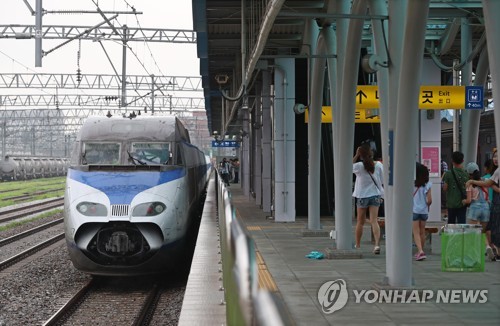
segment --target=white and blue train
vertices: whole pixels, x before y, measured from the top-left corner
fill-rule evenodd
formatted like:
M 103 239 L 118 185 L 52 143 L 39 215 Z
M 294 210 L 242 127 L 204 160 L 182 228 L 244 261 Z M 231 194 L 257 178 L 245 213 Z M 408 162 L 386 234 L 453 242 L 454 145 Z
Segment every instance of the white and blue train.
M 201 195 L 204 193 L 211 169 L 209 160 L 199 149 L 191 144 L 188 132 L 177 118 L 169 116 L 153 117 L 139 116 L 133 119 L 118 117 L 89 117 L 82 127 L 76 141 L 67 175 L 64 213 L 65 235 L 71 261 L 78 270 L 95 275 L 136 275 L 158 273 L 170 270 L 178 263 L 178 259 L 184 252 L 187 233 L 199 207 Z

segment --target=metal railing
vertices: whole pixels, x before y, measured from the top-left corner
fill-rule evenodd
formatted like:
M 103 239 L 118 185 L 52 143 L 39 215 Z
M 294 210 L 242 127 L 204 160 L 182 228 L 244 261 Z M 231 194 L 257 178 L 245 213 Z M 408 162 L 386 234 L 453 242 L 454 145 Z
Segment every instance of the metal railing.
M 223 283 L 225 294 L 227 325 L 285 325 L 290 324 L 285 312 L 284 303 L 275 295 L 267 290 L 258 288 L 258 271 L 254 241 L 248 233 L 244 225 L 236 216 L 235 209 L 231 201 L 231 194 L 226 187 L 219 174 L 216 174 L 217 209 L 220 232 L 223 278 Z

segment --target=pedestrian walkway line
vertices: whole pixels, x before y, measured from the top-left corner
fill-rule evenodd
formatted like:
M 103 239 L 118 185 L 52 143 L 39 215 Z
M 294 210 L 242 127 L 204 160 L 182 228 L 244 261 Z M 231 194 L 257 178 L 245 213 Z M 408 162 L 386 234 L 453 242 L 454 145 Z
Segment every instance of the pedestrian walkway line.
M 258 267 L 259 283 L 259 287 L 267 290 L 271 292 L 277 292 L 278 290 L 277 286 L 266 265 L 259 251 L 256 251 L 257 263 Z

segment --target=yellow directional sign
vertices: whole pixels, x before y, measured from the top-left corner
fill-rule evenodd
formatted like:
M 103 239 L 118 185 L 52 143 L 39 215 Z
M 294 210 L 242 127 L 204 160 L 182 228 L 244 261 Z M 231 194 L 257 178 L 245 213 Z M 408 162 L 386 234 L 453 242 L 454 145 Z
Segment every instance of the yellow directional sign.
M 484 105 L 483 98 L 484 100 L 483 86 L 421 86 L 419 101 L 419 109 L 483 109 Z
M 481 109 L 484 107 L 483 102 L 483 88 L 479 86 L 420 86 L 419 108 L 427 110 L 432 109 Z M 356 123 L 380 123 L 380 119 L 377 112 L 379 107 L 379 97 L 378 86 L 366 85 L 358 85 L 356 96 Z M 331 123 L 331 107 L 327 106 L 322 106 L 322 123 Z M 305 122 L 308 123 L 308 111 L 306 110 Z
M 356 95 L 356 109 L 374 109 L 379 108 L 379 99 L 378 86 L 364 85 L 358 85 Z
M 380 123 L 380 118 L 376 112 L 373 112 L 379 110 L 362 110 L 356 109 L 355 118 L 355 123 Z M 322 106 L 322 123 L 331 123 L 332 121 L 331 106 Z M 308 123 L 308 113 L 309 109 L 306 109 L 305 114 L 305 122 Z
M 419 109 L 450 109 L 465 108 L 465 86 L 421 86 L 419 98 Z
M 483 109 L 483 94 L 482 87 L 472 86 L 420 86 L 419 109 Z M 379 97 L 378 86 L 364 85 L 358 85 L 356 95 L 356 109 L 375 109 L 379 108 Z

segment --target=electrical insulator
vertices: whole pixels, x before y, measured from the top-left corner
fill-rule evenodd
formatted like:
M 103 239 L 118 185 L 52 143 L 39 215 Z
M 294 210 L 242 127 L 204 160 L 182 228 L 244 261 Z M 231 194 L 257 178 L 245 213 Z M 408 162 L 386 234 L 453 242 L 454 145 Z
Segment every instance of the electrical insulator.
M 76 78 L 77 82 L 81 82 L 82 78 L 82 76 L 80 68 L 77 69 Z

